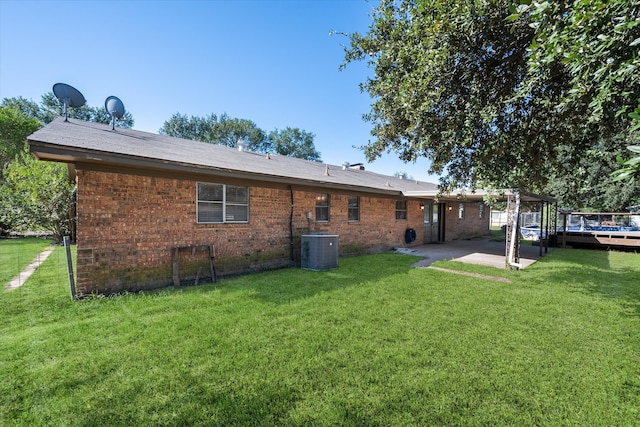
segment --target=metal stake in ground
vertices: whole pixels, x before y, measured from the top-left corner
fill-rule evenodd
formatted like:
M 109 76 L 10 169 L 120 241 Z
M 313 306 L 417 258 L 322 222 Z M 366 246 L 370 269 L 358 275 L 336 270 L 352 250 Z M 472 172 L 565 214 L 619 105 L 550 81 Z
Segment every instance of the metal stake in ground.
M 70 290 L 72 300 L 76 300 L 76 294 L 74 278 L 73 267 L 70 246 L 70 237 L 64 235 L 63 240 L 66 251 L 68 271 L 69 278 Z

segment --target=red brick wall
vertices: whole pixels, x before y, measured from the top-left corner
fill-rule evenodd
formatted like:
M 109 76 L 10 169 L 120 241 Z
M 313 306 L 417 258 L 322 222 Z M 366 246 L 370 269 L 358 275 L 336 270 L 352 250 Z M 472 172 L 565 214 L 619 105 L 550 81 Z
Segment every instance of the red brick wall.
M 364 195 L 360 195 L 360 216 L 359 221 L 348 221 L 348 194 L 331 193 L 330 198 L 330 220 L 326 222 L 315 222 L 315 192 L 295 191 L 294 196 L 295 203 L 294 214 L 294 232 L 298 234 L 307 234 L 309 230 L 313 233 L 319 232 L 339 235 L 340 251 L 342 255 L 376 252 L 386 250 L 392 247 L 401 247 L 408 246 L 404 241 L 405 232 L 407 228 L 414 228 L 419 237 L 422 232 L 422 212 L 419 207 L 419 201 L 407 200 L 407 220 L 395 220 L 396 198 L 381 198 Z M 313 218 L 308 222 L 305 215 L 308 211 L 312 213 Z M 416 241 L 410 246 L 414 246 L 422 242 Z
M 447 203 L 445 226 L 445 240 L 449 241 L 480 236 L 489 234 L 490 212 L 489 207 L 485 206 L 484 218 L 480 218 L 480 202 L 464 202 L 464 218 L 459 218 L 459 202 Z M 447 208 L 451 206 L 451 211 Z
M 79 293 L 108 292 L 156 287 L 172 283 L 171 247 L 215 245 L 217 272 L 221 275 L 291 265 L 290 226 L 291 193 L 288 188 L 267 188 L 265 183 L 250 183 L 249 222 L 244 224 L 196 224 L 196 181 L 87 170 L 78 167 L 77 289 Z M 413 245 L 421 244 L 423 217 L 417 200 L 407 200 L 408 220 L 395 220 L 395 199 L 360 194 L 360 221 L 349 222 L 347 194 L 331 193 L 329 222 L 315 222 L 315 190 L 294 187 L 292 220 L 294 259 L 300 261 L 300 236 L 309 232 L 309 222 L 304 213 L 312 211 L 311 232 L 339 234 L 340 255 L 374 252 L 404 246 L 404 234 L 407 227 L 415 228 L 418 239 Z M 179 262 L 182 278 L 194 278 L 199 267 L 203 276 L 209 276 L 207 253 L 181 254 Z M 207 182 L 226 183 L 223 179 L 208 179 Z

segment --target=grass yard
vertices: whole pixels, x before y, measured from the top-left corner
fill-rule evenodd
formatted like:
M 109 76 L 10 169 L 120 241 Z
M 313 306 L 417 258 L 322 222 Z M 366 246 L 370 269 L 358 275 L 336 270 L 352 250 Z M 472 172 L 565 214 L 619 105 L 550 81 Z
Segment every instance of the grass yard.
M 507 275 L 513 283 L 502 283 L 426 269 L 409 269 L 413 256 L 386 254 L 340 259 L 340 269 L 323 273 L 289 269 L 223 280 L 219 284 L 72 302 L 69 297 L 64 249 L 60 246 L 24 286 L 11 292 L 0 291 L 0 425 L 55 426 L 136 425 L 365 425 L 369 426 L 452 425 L 637 425 L 640 421 L 640 254 L 557 249 L 534 265 L 520 272 L 503 272 L 487 267 L 463 267 L 451 262 L 437 263 L 447 268 L 463 268 L 489 275 Z
M 18 238 L 0 239 L 0 287 L 4 288 L 8 282 L 14 278 L 19 273 L 38 256 L 38 254 L 52 245 L 53 240 L 47 239 L 32 237 L 34 238 Z

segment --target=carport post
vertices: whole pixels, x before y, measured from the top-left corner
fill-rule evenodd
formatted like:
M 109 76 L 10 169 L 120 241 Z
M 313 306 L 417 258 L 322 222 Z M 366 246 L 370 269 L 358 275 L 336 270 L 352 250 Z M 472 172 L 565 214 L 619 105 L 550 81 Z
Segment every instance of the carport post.
M 544 222 L 545 217 L 544 212 L 544 201 L 540 200 L 540 228 L 539 249 L 539 256 L 542 256 L 542 248 L 544 240 L 544 234 L 543 232 L 545 231 Z

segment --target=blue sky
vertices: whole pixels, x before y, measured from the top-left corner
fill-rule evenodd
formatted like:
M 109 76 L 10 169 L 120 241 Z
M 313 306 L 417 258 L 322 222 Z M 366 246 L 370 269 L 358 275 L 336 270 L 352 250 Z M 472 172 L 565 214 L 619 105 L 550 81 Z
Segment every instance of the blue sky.
M 226 113 L 231 117 L 253 120 L 264 131 L 295 127 L 314 133 L 316 147 L 325 162 L 333 164 L 365 162 L 363 152 L 357 148 L 370 140 L 371 125 L 362 120 L 362 114 L 370 110 L 371 99 L 357 86 L 373 72 L 363 63 L 350 64 L 344 72 L 338 69 L 343 60 L 345 36 L 329 35 L 330 30 L 348 33 L 367 31 L 374 0 L 245 0 L 153 1 L 149 0 L 109 1 L 0 0 L 0 98 L 20 96 L 37 101 L 58 82 L 68 83 L 81 91 L 91 106 L 103 106 L 107 96 L 118 96 L 135 119 L 134 129 L 155 133 L 175 113 L 200 116 Z M 428 164 L 425 159 L 407 165 L 391 153 L 367 165 L 367 170 L 390 175 L 403 170 L 416 179 L 438 182 L 427 174 Z

